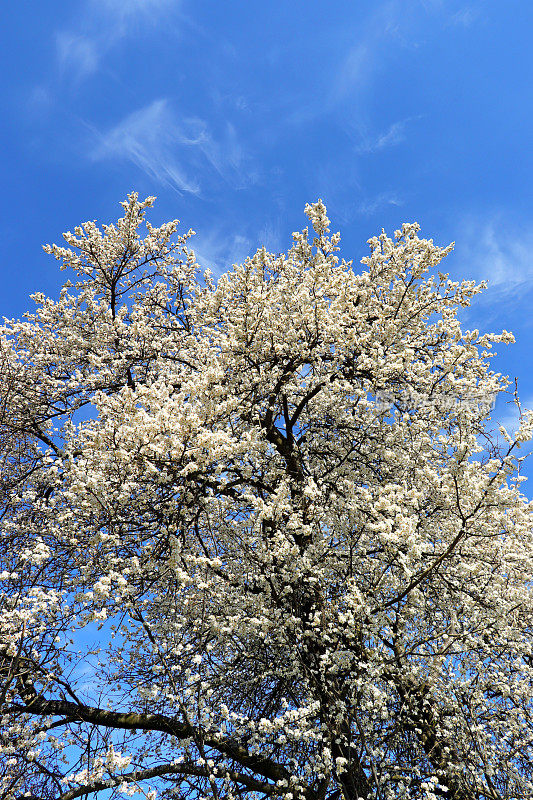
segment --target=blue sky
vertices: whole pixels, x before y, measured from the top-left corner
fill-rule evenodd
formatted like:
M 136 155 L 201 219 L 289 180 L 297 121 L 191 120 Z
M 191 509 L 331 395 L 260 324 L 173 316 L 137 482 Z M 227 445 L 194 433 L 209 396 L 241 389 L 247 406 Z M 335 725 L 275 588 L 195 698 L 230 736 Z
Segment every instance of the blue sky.
M 365 240 L 383 227 L 390 233 L 405 221 L 419 221 L 423 234 L 444 245 L 455 239 L 457 248 L 445 267 L 456 277 L 489 278 L 490 288 L 465 319 L 470 328 L 514 330 L 518 344 L 502 350 L 496 367 L 519 381 L 521 399 L 533 408 L 531 303 L 533 299 L 532 45 L 533 6 L 525 0 L 377 0 L 373 2 L 298 0 L 77 0 L 62 2 L 20 0 L 4 9 L 2 32 L 1 153 L 4 189 L 0 221 L 2 285 L 0 314 L 19 317 L 29 305 L 26 295 L 38 289 L 55 295 L 64 276 L 40 247 L 87 218 L 110 222 L 120 214 L 118 203 L 131 190 L 159 197 L 151 220 L 156 223 L 176 217 L 199 234 L 193 244 L 201 263 L 220 272 L 263 244 L 275 252 L 288 248 L 292 231 L 305 226 L 304 204 L 323 197 L 334 227 L 343 233 L 343 254 L 358 261 L 366 252 Z M 499 401 L 498 414 L 504 416 L 507 408 Z

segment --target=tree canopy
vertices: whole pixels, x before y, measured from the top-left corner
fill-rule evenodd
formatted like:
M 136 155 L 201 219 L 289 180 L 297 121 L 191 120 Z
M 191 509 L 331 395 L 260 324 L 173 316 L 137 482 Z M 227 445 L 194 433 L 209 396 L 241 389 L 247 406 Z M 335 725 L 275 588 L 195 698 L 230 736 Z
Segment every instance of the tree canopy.
M 64 235 L 66 247 L 45 246 L 70 274 L 57 300 L 34 294 L 35 310 L 20 321 L 6 321 L 1 331 L 0 506 L 0 784 L 2 800 L 134 796 L 224 800 L 436 800 L 514 800 L 533 797 L 533 532 L 531 504 L 521 492 L 520 445 L 531 437 L 533 416 L 524 411 L 517 435 L 491 439 L 487 427 L 493 398 L 508 387 L 508 379 L 489 368 L 493 344 L 512 342 L 512 335 L 463 330 L 457 315 L 484 286 L 453 281 L 437 267 L 450 250 L 420 237 L 416 223 L 372 239 L 360 272 L 339 256 L 340 235 L 331 233 L 322 200 L 305 208 L 315 233 L 297 232 L 286 255 L 261 250 L 217 279 L 202 272 L 176 220 L 155 228 L 144 218 L 154 199 L 130 194 L 119 222 L 99 228 L 91 221 Z

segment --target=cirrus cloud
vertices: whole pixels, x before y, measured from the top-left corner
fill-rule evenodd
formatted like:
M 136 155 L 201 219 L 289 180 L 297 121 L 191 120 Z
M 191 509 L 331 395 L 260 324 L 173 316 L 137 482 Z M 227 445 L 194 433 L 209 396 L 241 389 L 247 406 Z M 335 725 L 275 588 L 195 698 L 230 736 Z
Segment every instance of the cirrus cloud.
M 166 185 L 181 193 L 200 194 L 201 188 L 198 175 L 211 182 L 218 177 L 235 185 L 247 178 L 241 171 L 244 155 L 234 128 L 227 123 L 220 139 L 214 137 L 205 121 L 197 117 L 179 118 L 168 99 L 160 98 L 128 115 L 104 133 L 93 130 L 96 141 L 88 156 L 94 161 L 127 159 L 162 185 Z

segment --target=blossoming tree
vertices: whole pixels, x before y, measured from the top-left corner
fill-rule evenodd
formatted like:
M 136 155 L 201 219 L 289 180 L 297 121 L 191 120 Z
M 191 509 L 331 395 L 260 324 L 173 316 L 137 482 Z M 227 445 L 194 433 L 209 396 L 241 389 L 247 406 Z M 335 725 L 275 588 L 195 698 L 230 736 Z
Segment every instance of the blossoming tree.
M 142 202 L 132 193 L 117 224 L 99 228 L 91 221 L 65 235 L 67 247 L 45 247 L 71 274 L 57 301 L 35 294 L 36 311 L 3 326 L 1 344 L 0 797 L 70 800 L 101 794 L 178 798 L 317 800 L 444 798 L 451 800 L 507 800 L 533 797 L 533 540 L 531 507 L 520 491 L 520 443 L 529 438 L 533 419 L 525 412 L 518 434 L 492 443 L 485 432 L 490 400 L 508 381 L 488 368 L 493 343 L 513 341 L 511 334 L 485 335 L 461 329 L 456 314 L 483 286 L 453 282 L 436 268 L 448 251 L 418 236 L 418 225 L 372 239 L 360 273 L 342 259 L 321 200 L 305 209 L 315 233 L 297 233 L 288 254 L 275 256 L 263 249 L 215 281 L 199 273 L 187 235 L 177 235 L 177 221 L 140 232 L 153 197 Z

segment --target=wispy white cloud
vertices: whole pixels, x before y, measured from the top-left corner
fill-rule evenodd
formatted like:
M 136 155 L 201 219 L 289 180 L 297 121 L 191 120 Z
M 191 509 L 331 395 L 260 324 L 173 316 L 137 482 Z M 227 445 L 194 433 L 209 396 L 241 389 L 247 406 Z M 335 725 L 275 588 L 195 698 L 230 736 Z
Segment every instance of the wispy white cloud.
M 201 189 L 199 176 L 212 180 L 215 174 L 235 184 L 243 177 L 240 170 L 244 159 L 243 151 L 238 141 L 235 130 L 227 125 L 222 139 L 218 140 L 213 136 L 205 120 L 194 117 L 180 119 L 167 99 L 161 98 L 128 115 L 105 133 L 95 132 L 96 143 L 90 152 L 90 158 L 95 161 L 114 159 L 127 159 L 157 181 L 183 193 L 199 194 Z
M 406 3 L 401 0 L 376 0 L 369 15 L 361 19 L 354 42 L 345 52 L 332 78 L 328 109 L 345 105 L 347 99 L 358 101 L 373 87 L 378 77 L 390 64 L 391 55 L 396 55 L 399 49 L 412 50 L 417 48 L 424 39 L 428 16 L 432 17 L 432 23 L 441 26 L 456 26 L 469 27 L 482 16 L 482 0 L 471 2 L 465 5 L 455 0 L 419 0 L 415 3 Z M 426 14 L 420 14 L 420 5 Z
M 282 252 L 284 245 L 290 244 L 287 242 L 283 242 L 279 224 L 271 221 L 266 223 L 259 232 L 256 243 L 257 247 L 264 246 L 268 251 L 276 254 Z
M 459 9 L 451 16 L 450 21 L 451 24 L 463 27 L 470 27 L 474 22 L 480 18 L 481 14 L 481 9 L 477 6 L 466 6 Z
M 97 144 L 90 156 L 96 161 L 111 159 L 126 159 L 134 163 L 142 170 L 156 180 L 183 192 L 198 194 L 200 190 L 198 180 L 188 176 L 176 157 L 176 152 L 179 147 L 198 147 L 202 142 L 205 133 L 201 131 L 199 124 L 192 121 L 181 126 L 178 125 L 165 99 L 159 99 L 127 116 L 104 134 L 99 135 Z
M 121 36 L 136 28 L 139 23 L 146 24 L 154 24 L 160 22 L 162 15 L 178 10 L 181 5 L 181 0 L 88 0 L 87 5 L 88 16 L 92 18 L 98 17 L 105 18 L 108 26 L 108 32 L 113 36 Z
M 43 114 L 48 112 L 53 107 L 54 99 L 52 94 L 46 85 L 36 85 L 31 91 L 27 99 L 26 108 L 33 115 L 41 115 L 41 120 Z
M 348 96 L 353 99 L 370 89 L 378 72 L 383 65 L 390 50 L 392 41 L 402 41 L 403 32 L 408 25 L 411 15 L 405 13 L 405 5 L 397 0 L 387 0 L 374 5 L 372 13 L 360 23 L 358 38 L 344 55 L 333 79 L 330 100 L 330 105 L 334 107 L 345 101 Z
M 497 216 L 488 219 L 470 218 L 463 223 L 457 236 L 456 252 L 458 256 L 474 273 L 478 279 L 488 279 L 490 288 L 500 293 L 512 292 L 524 284 L 533 285 L 533 227 L 519 229 L 516 225 Z
M 79 35 L 66 31 L 56 33 L 56 53 L 59 68 L 62 74 L 67 75 L 71 79 L 80 80 L 95 72 L 98 68 L 100 56 L 100 49 L 97 42 L 85 36 Z
M 390 205 L 397 206 L 403 205 L 403 201 L 395 192 L 382 192 L 376 196 L 363 199 L 356 207 L 356 213 L 364 215 L 370 215 L 383 208 Z
M 120 40 L 127 36 L 145 31 L 147 26 L 156 25 L 180 8 L 182 0 L 86 0 L 84 8 L 80 14 L 76 25 L 70 30 L 55 32 L 56 56 L 57 64 L 63 76 L 75 77 L 78 81 L 88 77 L 98 70 L 106 55 Z
M 88 697 L 97 697 L 101 689 L 102 683 L 98 668 L 98 662 L 86 655 L 82 662 L 81 660 L 71 674 L 70 678 L 73 682 L 78 692 L 82 692 Z
M 391 124 L 388 129 L 374 135 L 370 135 L 366 133 L 360 134 L 360 142 L 356 146 L 356 153 L 361 154 L 373 153 L 398 144 L 404 141 L 406 137 L 406 129 L 408 124 L 413 118 L 410 117 L 397 121 Z
M 107 12 L 115 15 L 124 16 L 143 15 L 157 13 L 169 7 L 175 7 L 180 4 L 181 0 L 89 0 L 90 5 L 97 9 L 101 9 Z
M 361 90 L 367 88 L 374 70 L 375 59 L 372 52 L 372 41 L 362 41 L 353 46 L 348 52 L 341 64 L 332 91 L 332 99 L 334 104 L 343 99 L 347 94 L 352 92 L 356 89 Z
M 202 268 L 209 268 L 217 278 L 230 269 L 232 265 L 242 263 L 257 243 L 252 244 L 252 240 L 246 236 L 236 234 L 232 234 L 221 228 L 217 228 L 205 233 L 200 231 L 192 242 L 192 246 L 198 262 Z
M 221 141 L 216 140 L 209 134 L 205 123 L 201 123 L 202 131 L 202 135 L 198 142 L 199 148 L 207 160 L 216 171 L 224 178 L 228 177 L 228 172 L 232 171 L 237 175 L 245 159 L 243 149 L 237 135 L 235 127 L 228 121 L 226 123 Z

